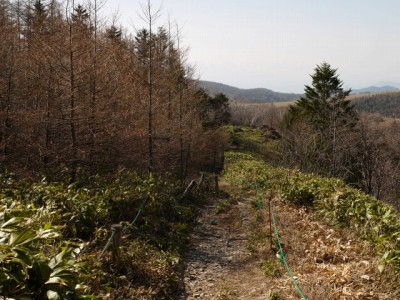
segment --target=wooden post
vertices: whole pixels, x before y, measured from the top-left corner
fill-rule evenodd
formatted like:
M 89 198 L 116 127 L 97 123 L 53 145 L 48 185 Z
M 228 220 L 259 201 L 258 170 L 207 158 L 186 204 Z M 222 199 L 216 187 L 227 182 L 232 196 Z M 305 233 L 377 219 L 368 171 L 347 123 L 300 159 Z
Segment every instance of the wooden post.
M 217 174 L 214 175 L 215 190 L 217 197 L 219 194 L 219 185 L 218 181 L 219 179 Z
M 112 252 L 113 262 L 116 263 L 118 262 L 119 258 L 119 248 L 121 244 L 122 232 L 122 226 L 119 224 L 115 224 L 111 226 L 112 230 L 113 234 L 114 233 L 112 241 Z

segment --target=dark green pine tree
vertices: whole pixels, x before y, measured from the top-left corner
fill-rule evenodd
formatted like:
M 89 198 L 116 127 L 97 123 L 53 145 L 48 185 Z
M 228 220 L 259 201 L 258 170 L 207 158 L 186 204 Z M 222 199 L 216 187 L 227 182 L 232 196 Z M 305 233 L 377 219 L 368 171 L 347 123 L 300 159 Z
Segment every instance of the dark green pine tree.
M 228 123 L 231 117 L 229 109 L 229 100 L 225 94 L 220 93 L 212 97 L 203 89 L 199 89 L 197 92 L 198 97 L 201 99 L 202 107 L 202 113 L 203 124 L 205 127 L 212 128 L 216 127 L 221 126 Z
M 300 164 L 307 166 L 306 171 L 317 171 L 321 174 L 328 176 L 338 176 L 345 178 L 349 176 L 347 173 L 351 166 L 351 150 L 348 142 L 354 130 L 358 120 L 356 112 L 347 97 L 350 93 L 351 89 L 345 90 L 341 81 L 337 73 L 337 69 L 333 69 L 328 63 L 324 62 L 314 69 L 311 86 L 305 86 L 305 95 L 294 104 L 289 106 L 288 110 L 284 117 L 284 124 L 288 131 L 288 136 L 296 137 L 287 139 L 287 146 L 288 152 L 292 151 L 293 155 Z M 304 145 L 299 145 L 299 135 L 303 135 L 301 139 Z M 306 148 L 300 148 L 306 145 Z
M 111 25 L 110 27 L 106 29 L 106 37 L 112 40 L 117 41 L 121 41 L 122 37 L 122 30 L 117 28 L 115 25 Z
M 307 118 L 316 130 L 324 130 L 333 125 L 348 125 L 355 124 L 356 116 L 354 109 L 349 100 L 346 100 L 352 89 L 347 90 L 343 89 L 343 82 L 338 78 L 337 69 L 333 69 L 328 63 L 324 62 L 314 69 L 315 73 L 311 75 L 312 81 L 312 86 L 305 85 L 305 95 L 293 105 L 290 105 L 285 118 L 286 125 L 290 127 L 290 124 L 298 119 Z

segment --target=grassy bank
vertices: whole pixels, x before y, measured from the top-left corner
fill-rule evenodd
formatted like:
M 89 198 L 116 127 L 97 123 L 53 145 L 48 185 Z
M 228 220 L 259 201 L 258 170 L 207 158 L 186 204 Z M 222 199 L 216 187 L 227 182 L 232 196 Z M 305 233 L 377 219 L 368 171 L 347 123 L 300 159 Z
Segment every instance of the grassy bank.
M 244 190 L 254 189 L 257 185 L 265 195 L 270 192 L 277 194 L 284 200 L 294 205 L 313 207 L 324 221 L 336 226 L 348 227 L 356 231 L 373 244 L 381 256 L 381 263 L 377 266 L 381 272 L 387 267 L 397 272 L 400 272 L 400 222 L 396 212 L 393 208 L 358 190 L 348 186 L 340 180 L 332 178 L 324 178 L 310 174 L 305 174 L 295 170 L 273 167 L 269 165 L 256 155 L 240 152 L 227 152 L 226 161 L 228 165 L 225 176 L 232 184 Z

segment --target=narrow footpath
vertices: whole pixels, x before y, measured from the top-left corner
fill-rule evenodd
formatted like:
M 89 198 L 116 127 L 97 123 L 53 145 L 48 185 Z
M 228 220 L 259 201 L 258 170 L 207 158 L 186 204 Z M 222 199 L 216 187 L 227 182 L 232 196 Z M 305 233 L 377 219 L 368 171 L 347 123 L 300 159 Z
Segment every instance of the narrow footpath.
M 186 256 L 186 268 L 184 278 L 185 291 L 183 299 L 266 299 L 269 294 L 265 277 L 261 272 L 256 260 L 247 249 L 249 227 L 253 216 L 252 209 L 248 200 L 241 200 L 229 208 L 227 212 L 215 214 L 215 205 L 210 204 L 202 209 L 197 226 L 192 236 L 192 242 Z

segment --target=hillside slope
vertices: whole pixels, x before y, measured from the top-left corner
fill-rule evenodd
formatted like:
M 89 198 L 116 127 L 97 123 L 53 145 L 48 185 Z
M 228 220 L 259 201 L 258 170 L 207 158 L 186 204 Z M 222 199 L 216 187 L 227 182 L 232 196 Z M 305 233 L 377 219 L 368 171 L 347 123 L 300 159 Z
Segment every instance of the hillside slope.
M 372 93 L 378 93 L 394 91 L 398 91 L 399 89 L 395 87 L 386 85 L 384 86 L 379 86 L 381 87 L 373 86 L 372 86 L 360 89 L 354 89 L 352 90 L 352 94 Z
M 400 118 L 400 91 L 394 91 L 392 92 L 376 93 L 356 95 L 349 97 L 355 106 L 356 109 L 361 112 L 378 113 L 384 116 Z
M 300 294 L 280 259 L 281 254 L 277 245 L 275 232 L 269 229 L 269 217 L 266 201 L 267 189 L 257 188 L 256 181 L 265 180 L 272 183 L 271 177 L 267 178 L 259 171 L 263 168 L 272 177 L 277 176 L 276 171 L 255 157 L 237 152 L 227 153 L 227 167 L 221 186 L 224 191 L 221 197 L 214 197 L 202 208 L 198 223 L 192 235 L 189 250 L 185 257 L 184 286 L 179 299 L 225 299 L 229 300 L 300 299 Z M 388 274 L 381 275 L 375 267 L 379 258 L 371 244 L 363 239 L 355 232 L 348 229 L 329 225 L 321 219 L 317 212 L 309 207 L 299 207 L 285 202 L 278 194 L 273 199 L 273 211 L 287 261 L 296 282 L 307 299 L 319 300 L 358 299 L 398 299 L 400 295 L 400 288 L 389 286 L 396 281 L 388 278 Z M 260 208 L 256 205 L 259 200 L 266 208 Z M 273 239 L 272 249 L 270 241 L 271 232 Z M 251 163 L 258 164 L 258 169 Z M 226 191 L 230 195 L 226 199 Z
M 229 98 L 233 100 L 241 100 L 247 102 L 261 102 L 266 103 L 277 102 L 281 102 L 295 100 L 299 99 L 301 96 L 301 94 L 287 93 L 283 93 L 275 92 L 271 90 L 263 88 L 246 89 L 242 89 L 220 83 L 208 81 L 199 81 L 199 86 L 207 91 L 212 95 L 219 93 L 223 93 Z
M 386 86 L 382 87 L 371 87 L 363 89 L 355 90 L 349 98 L 353 103 L 359 112 L 378 113 L 388 117 L 400 118 L 400 92 L 397 88 L 390 86 Z M 199 81 L 198 85 L 212 95 L 219 93 L 222 93 L 232 100 L 237 100 L 249 103 L 274 103 L 286 106 L 293 103 L 300 98 L 303 94 L 283 93 L 275 92 L 271 90 L 263 88 L 246 89 L 242 89 L 220 83 L 208 81 Z
M 260 154 L 269 147 L 261 131 L 241 128 L 234 152 L 226 152 L 226 166 L 221 184 L 222 192 L 219 197 L 212 197 L 203 208 L 191 238 L 191 245 L 185 257 L 184 283 L 182 299 L 300 299 L 301 292 L 308 299 L 318 300 L 379 299 L 400 299 L 400 289 L 397 284 L 399 276 L 396 270 L 400 264 L 397 253 L 396 233 L 400 225 L 397 215 L 392 209 L 373 198 L 346 185 L 338 179 L 329 179 L 282 168 L 273 167 L 265 162 Z M 269 212 L 268 199 L 272 199 L 271 216 Z M 245 143 L 246 137 L 251 139 Z

